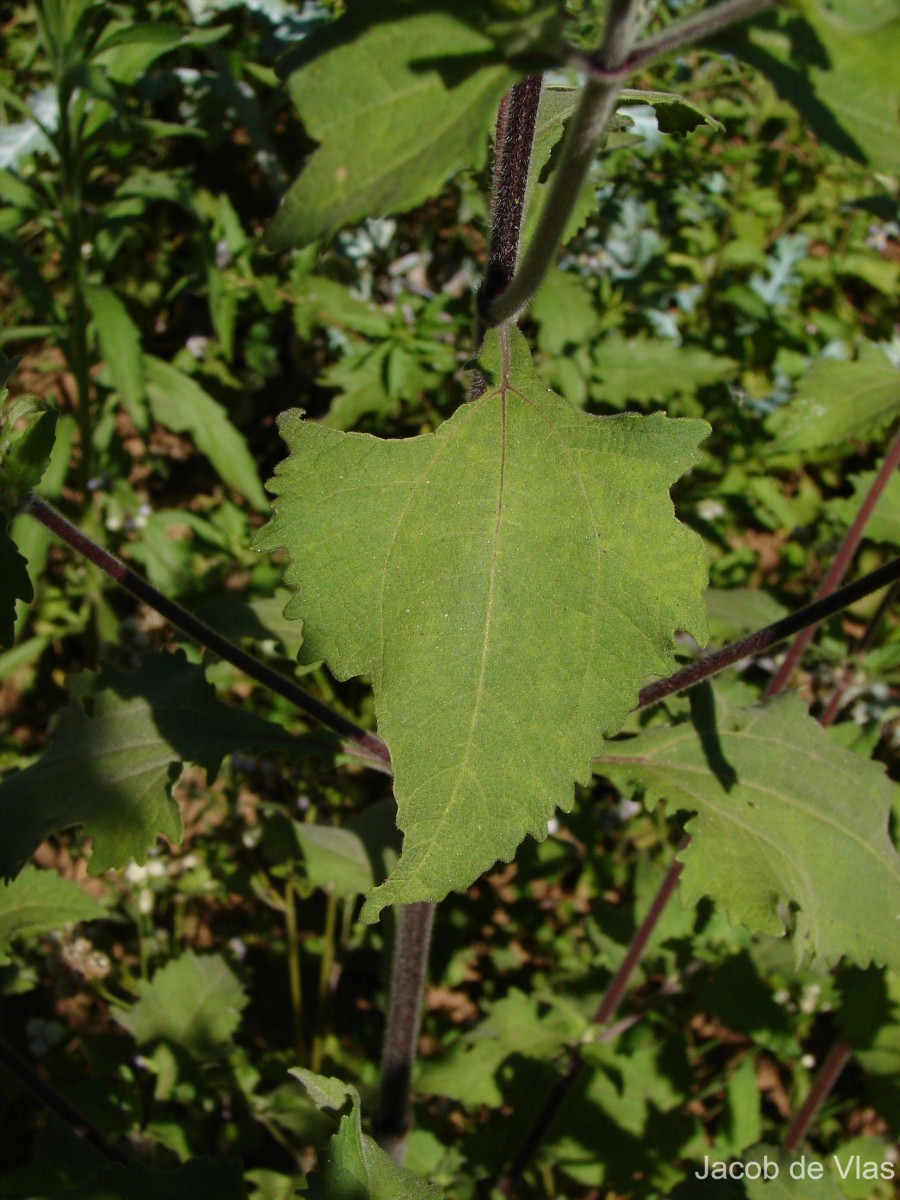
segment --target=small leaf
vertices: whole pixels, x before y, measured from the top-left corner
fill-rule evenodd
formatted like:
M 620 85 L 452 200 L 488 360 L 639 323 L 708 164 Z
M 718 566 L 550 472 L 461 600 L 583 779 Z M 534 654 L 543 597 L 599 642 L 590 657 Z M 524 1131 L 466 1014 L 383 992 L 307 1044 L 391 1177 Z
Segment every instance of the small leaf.
M 900 474 L 895 473 L 891 476 L 874 509 L 866 522 L 863 535 L 866 539 L 900 546 Z M 851 497 L 838 499 L 828 504 L 828 513 L 849 527 L 858 514 L 875 481 L 876 470 L 849 477 L 854 489 Z
M 439 1189 L 393 1161 L 370 1136 L 362 1132 L 360 1099 L 356 1089 L 335 1078 L 320 1076 L 299 1067 L 291 1072 L 303 1085 L 312 1101 L 321 1109 L 342 1109 L 349 1099 L 352 1105 L 350 1112 L 343 1116 L 336 1132 L 326 1148 L 320 1152 L 316 1171 L 307 1180 L 307 1190 L 302 1194 L 310 1200 L 442 1200 L 443 1193 Z
M 286 614 L 304 618 L 303 661 L 326 660 L 339 679 L 360 674 L 373 678 L 379 731 L 390 746 L 404 847 L 398 868 L 369 898 L 363 919 L 373 919 L 386 903 L 441 899 L 451 888 L 467 886 L 499 858 L 509 859 L 526 833 L 542 839 L 556 806 L 571 807 L 574 781 L 588 779 L 590 757 L 600 752 L 604 733 L 619 728 L 647 677 L 671 669 L 674 630 L 685 627 L 704 637 L 705 556 L 700 539 L 675 522 L 667 488 L 694 460 L 706 423 L 633 415 L 590 417 L 548 390 L 536 375 L 521 334 L 490 334 L 483 364 L 491 385 L 481 398 L 463 406 L 435 433 L 396 442 L 334 431 L 287 413 L 280 424 L 293 456 L 277 469 L 275 517 L 257 538 L 258 549 L 288 548 L 293 562 L 286 579 L 298 591 Z
M 336 827 L 292 822 L 293 828 L 303 853 L 306 876 L 313 887 L 322 888 L 340 897 L 352 897 L 364 894 L 374 886 L 373 871 L 361 839 L 350 830 Z
M 661 132 L 685 135 L 704 125 L 723 133 L 725 126 L 710 114 L 687 98 L 674 93 L 637 89 L 624 89 L 620 92 L 618 102 L 620 106 L 637 105 L 648 105 L 654 108 L 657 118 L 657 125 Z
M 610 750 L 597 769 L 621 787 L 642 790 L 649 806 L 664 798 L 671 810 L 697 813 L 685 826 L 693 840 L 683 855 L 682 896 L 691 905 L 707 894 L 726 910 L 731 920 L 776 937 L 784 932 L 783 905 L 796 906 L 795 956 L 835 964 L 843 957 L 864 966 L 871 962 L 900 965 L 900 858 L 887 832 L 894 787 L 881 767 L 835 745 L 795 696 L 787 695 L 760 707 L 722 711 L 722 702 L 697 722 L 650 729 Z
M 660 403 L 673 396 L 692 395 L 696 390 L 733 376 L 739 367 L 733 359 L 714 355 L 696 346 L 680 346 L 670 340 L 653 340 L 642 336 L 626 339 L 616 332 L 603 339 L 594 354 L 599 378 L 598 398 L 613 407 L 622 407 L 627 403 Z
M 60 414 L 55 408 L 39 412 L 22 433 L 14 433 L 8 454 L 3 465 L 8 480 L 19 497 L 35 489 L 40 482 L 48 466 L 55 442 L 57 422 Z
M 267 243 L 275 250 L 328 238 L 343 225 L 412 208 L 435 195 L 450 176 L 463 167 L 479 168 L 486 156 L 487 138 L 501 97 L 522 73 L 503 62 L 504 48 L 481 26 L 484 6 L 471 0 L 420 8 L 397 0 L 387 0 L 377 6 L 354 4 L 343 17 L 307 36 L 287 64 L 289 89 L 309 135 L 320 144 L 286 196 L 268 232 Z M 520 19 L 509 28 L 522 27 Z
M 15 634 L 16 608 L 16 601 L 21 600 L 30 605 L 34 597 L 33 588 L 28 573 L 26 560 L 19 552 L 16 545 L 3 528 L 2 516 L 0 516 L 0 646 L 10 647 L 13 643 Z
M 67 924 L 106 917 L 106 909 L 74 882 L 60 877 L 55 872 L 28 865 L 13 882 L 0 886 L 0 966 L 9 961 L 6 949 L 15 938 L 58 930 Z
M 10 878 L 51 832 L 82 824 L 94 840 L 90 869 L 93 874 L 124 865 L 132 858 L 141 863 L 160 832 L 176 842 L 183 831 L 178 806 L 169 794 L 184 761 L 201 764 L 212 781 L 224 756 L 239 748 L 296 749 L 299 740 L 251 713 L 229 707 L 217 699 L 203 672 L 180 653 L 145 655 L 140 670 L 128 673 L 106 664 L 100 674 L 69 677 L 77 697 L 60 713 L 48 748 L 35 763 L 21 771 L 8 772 L 0 781 L 0 876 Z
M 137 986 L 138 999 L 129 1010 L 114 1012 L 115 1020 L 132 1035 L 141 1047 L 163 1040 L 184 1051 L 200 1063 L 220 1058 L 230 1045 L 240 1022 L 240 1013 L 249 1001 L 242 985 L 222 955 L 196 955 L 190 950 L 157 970 L 149 982 L 140 981 Z
M 236 488 L 258 509 L 264 510 L 268 507 L 256 467 L 245 440 L 230 421 L 224 408 L 207 393 L 196 381 L 173 366 L 149 354 L 145 358 L 147 378 L 147 391 L 154 417 L 173 432 L 189 432 L 194 439 L 198 448 L 211 462 L 224 482 Z
M 142 351 L 140 333 L 119 297 L 108 288 L 92 286 L 87 289 L 87 298 L 93 313 L 95 327 L 103 358 L 113 382 L 131 419 L 139 430 L 146 431 L 148 422 L 144 356 Z
M 848 362 L 819 358 L 802 378 L 791 401 L 771 415 L 766 426 L 776 439 L 776 452 L 805 451 L 839 444 L 852 438 L 867 439 L 877 436 L 884 428 L 900 416 L 900 373 L 881 350 L 870 344 L 864 344 L 856 361 Z

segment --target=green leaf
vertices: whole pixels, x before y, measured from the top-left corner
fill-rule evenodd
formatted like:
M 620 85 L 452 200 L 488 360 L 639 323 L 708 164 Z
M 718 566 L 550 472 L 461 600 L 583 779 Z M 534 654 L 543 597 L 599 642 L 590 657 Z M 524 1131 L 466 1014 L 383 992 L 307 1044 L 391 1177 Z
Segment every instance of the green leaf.
M 125 865 L 132 858 L 141 863 L 160 832 L 176 842 L 182 834 L 180 812 L 170 793 L 185 761 L 203 766 L 212 781 L 224 756 L 237 749 L 296 749 L 299 741 L 271 723 L 218 701 L 201 668 L 188 663 L 182 652 L 146 655 L 138 672 L 121 671 L 107 663 L 99 674 L 69 677 L 76 697 L 59 715 L 48 748 L 32 766 L 5 774 L 0 783 L 0 876 L 10 878 L 50 833 L 80 824 L 94 838 L 90 869 L 93 874 Z
M 447 179 L 463 167 L 478 168 L 485 160 L 488 135 L 501 97 L 522 73 L 503 62 L 503 53 L 489 33 L 476 28 L 484 6 L 473 0 L 421 8 L 393 0 L 379 4 L 375 20 L 370 5 L 353 5 L 343 18 L 308 35 L 287 65 L 289 89 L 309 135 L 320 144 L 285 198 L 268 232 L 267 242 L 275 250 L 328 238 L 343 225 L 412 208 L 436 194 Z
M 838 444 L 853 438 L 868 439 L 878 436 L 883 429 L 900 416 L 900 373 L 881 350 L 870 344 L 864 344 L 855 362 L 819 359 L 802 378 L 791 401 L 768 418 L 767 427 L 775 439 L 776 452 L 805 451 Z
M 709 588 L 706 593 L 706 600 L 711 638 L 718 640 L 731 640 L 774 623 L 787 615 L 788 610 L 768 593 L 759 589 L 743 588 Z
M 894 788 L 880 764 L 866 761 L 836 745 L 795 696 L 788 695 L 756 708 L 727 710 L 722 703 L 696 722 L 650 729 L 614 748 L 597 768 L 621 788 L 640 789 L 650 807 L 663 798 L 671 810 L 697 813 L 686 825 L 692 843 L 681 856 L 685 866 L 680 888 L 685 902 L 693 905 L 706 894 L 725 909 L 732 921 L 776 937 L 785 931 L 783 905 L 796 906 L 795 956 L 835 964 L 842 956 L 863 966 L 871 962 L 900 964 L 900 859 L 887 830 Z M 875 907 L 868 902 L 871 894 L 880 897 Z
M 240 1160 L 226 1160 L 194 1159 L 183 1164 L 173 1171 L 164 1171 L 139 1163 L 113 1167 L 100 1173 L 94 1178 L 73 1188 L 53 1193 L 52 1200 L 248 1200 L 243 1182 Z
M 184 1051 L 200 1063 L 220 1058 L 229 1047 L 240 1022 L 240 1013 L 249 1001 L 242 985 L 222 955 L 196 955 L 190 950 L 158 969 L 149 982 L 141 981 L 137 985 L 138 999 L 129 1010 L 114 1012 L 115 1020 L 132 1035 L 141 1047 L 163 1040 Z
M 341 1117 L 337 1131 L 324 1151 L 320 1151 L 317 1169 L 307 1180 L 307 1190 L 302 1194 L 310 1200 L 441 1200 L 442 1191 L 395 1162 L 362 1130 L 360 1098 L 355 1088 L 335 1078 L 317 1075 L 305 1069 L 298 1068 L 290 1071 L 303 1085 L 312 1101 L 321 1109 L 341 1109 L 350 1101 L 350 1112 Z
M 819 137 L 841 152 L 882 171 L 896 174 L 900 169 L 900 76 L 895 69 L 900 53 L 900 6 L 893 0 L 878 5 L 847 3 L 836 4 L 831 0 L 794 0 L 802 15 L 788 11 L 774 12 L 736 29 L 723 43 L 724 48 L 734 51 L 769 77 L 780 95 L 795 106 Z
M 761 1178 L 747 1180 L 745 1185 L 747 1200 L 846 1200 L 846 1194 L 840 1186 L 831 1160 L 822 1160 L 818 1155 L 789 1153 L 776 1146 L 764 1144 L 747 1151 L 741 1156 L 742 1162 L 760 1164 Z
M 537 996 L 528 996 L 514 987 L 504 998 L 493 1004 L 487 1017 L 463 1035 L 443 1057 L 428 1060 L 418 1075 L 416 1090 L 449 1097 L 471 1106 L 501 1107 L 505 1099 L 499 1085 L 502 1065 L 514 1055 L 545 1061 L 555 1059 L 564 1047 L 575 1042 L 583 1031 L 584 1023 L 576 1025 L 569 1014 L 556 1007 L 545 1013 L 546 1000 Z
M 17 547 L 0 523 L 0 645 L 8 647 L 13 644 L 15 633 L 16 601 L 21 600 L 30 605 L 34 597 L 33 588 L 28 573 L 26 560 L 19 552 Z
M 303 853 L 306 876 L 313 887 L 321 888 L 340 897 L 353 897 L 366 893 L 375 883 L 372 867 L 361 839 L 350 830 L 332 826 L 292 823 L 294 831 Z
M 95 327 L 102 355 L 116 390 L 120 393 L 125 408 L 139 430 L 146 431 L 148 424 L 147 400 L 145 382 L 145 366 L 139 331 L 119 297 L 108 288 L 92 286 L 87 289 L 87 298 L 93 313 Z
M 645 404 L 662 402 L 674 396 L 690 396 L 698 389 L 733 376 L 739 367 L 733 359 L 714 355 L 696 346 L 680 346 L 670 340 L 656 340 L 642 336 L 626 339 L 616 332 L 603 339 L 595 353 L 597 372 L 600 380 L 599 393 L 603 402 L 613 407 L 621 407 L 630 402 Z
M 900 547 L 900 474 L 895 473 L 890 478 L 864 528 L 864 538 Z M 853 488 L 852 497 L 835 500 L 828 505 L 828 513 L 849 526 L 856 517 L 876 478 L 875 470 L 850 477 Z
M 7 479 L 18 496 L 22 496 L 35 489 L 40 482 L 48 466 L 55 442 L 57 421 L 60 413 L 54 409 L 41 410 L 22 433 L 14 434 L 7 457 L 3 465 Z
M 9 961 L 6 949 L 14 938 L 56 930 L 67 924 L 105 917 L 106 909 L 74 882 L 59 876 L 54 872 L 28 865 L 14 882 L 0 886 L 0 966 Z
M 339 679 L 361 674 L 372 677 L 379 730 L 391 749 L 404 850 L 397 871 L 369 897 L 363 919 L 373 920 L 384 904 L 440 899 L 452 888 L 465 887 L 499 858 L 508 860 L 526 833 L 542 839 L 556 806 L 572 807 L 572 781 L 585 781 L 606 733 L 619 729 L 646 677 L 671 670 L 675 629 L 705 637 L 705 554 L 699 539 L 675 521 L 667 489 L 695 460 L 706 423 L 633 415 L 599 418 L 577 411 L 539 381 L 520 333 L 489 335 L 483 366 L 491 385 L 482 397 L 461 407 L 436 433 L 394 442 L 331 430 L 286 413 L 280 427 L 293 455 L 277 471 L 275 517 L 257 538 L 258 549 L 287 548 L 293 560 L 286 579 L 298 593 L 286 612 L 304 620 L 303 661 L 326 660 Z
M 652 90 L 634 89 L 624 89 L 619 93 L 618 103 L 620 107 L 632 105 L 650 105 L 656 113 L 658 127 L 661 132 L 685 135 L 705 125 L 718 132 L 724 132 L 724 125 L 698 105 L 686 98 L 677 94 Z
M 264 510 L 268 507 L 253 458 L 243 437 L 229 420 L 225 409 L 206 392 L 196 381 L 173 366 L 149 354 L 145 359 L 147 392 L 155 419 L 172 431 L 190 433 L 199 449 L 211 462 L 224 482 L 236 488 L 258 509 Z

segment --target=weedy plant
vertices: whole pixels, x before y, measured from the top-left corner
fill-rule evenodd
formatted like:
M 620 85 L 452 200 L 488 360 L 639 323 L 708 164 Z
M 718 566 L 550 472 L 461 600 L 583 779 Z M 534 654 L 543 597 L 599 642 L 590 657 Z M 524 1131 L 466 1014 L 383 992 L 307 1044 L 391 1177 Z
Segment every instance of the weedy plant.
M 77 826 L 91 838 L 90 874 L 130 868 L 154 905 L 145 863 L 160 835 L 179 843 L 185 826 L 171 787 L 189 763 L 214 776 L 234 751 L 319 762 L 324 775 L 390 774 L 403 851 L 395 857 L 392 802 L 373 803 L 344 825 L 283 820 L 265 848 L 272 869 L 242 886 L 284 918 L 302 1120 L 280 1117 L 247 1052 L 231 1057 L 220 1082 L 284 1148 L 320 1146 L 305 1196 L 371 1198 L 489 1195 L 692 1195 L 703 1159 L 731 1160 L 734 1195 L 762 1196 L 764 1162 L 800 1197 L 797 1152 L 852 1053 L 882 1082 L 881 1108 L 898 1103 L 885 1059 L 897 1037 L 900 865 L 891 824 L 897 793 L 873 751 L 830 733 L 849 675 L 816 720 L 789 685 L 813 627 L 887 587 L 856 648 L 864 656 L 889 616 L 900 568 L 896 558 L 841 586 L 879 501 L 896 490 L 900 435 L 855 486 L 858 503 L 832 519 L 845 532 L 815 601 L 787 617 L 746 595 L 720 624 L 750 634 L 704 656 L 709 620 L 707 546 L 724 542 L 711 511 L 692 528 L 677 519 L 669 490 L 717 483 L 772 521 L 796 526 L 809 493 L 790 498 L 734 454 L 726 478 L 701 445 L 728 443 L 732 431 L 704 421 L 703 390 L 766 358 L 759 317 L 785 302 L 810 243 L 786 221 L 764 250 L 757 213 L 737 209 L 689 284 L 671 268 L 637 331 L 628 328 L 629 287 L 658 249 L 638 198 L 627 196 L 594 249 L 614 265 L 597 286 L 575 240 L 598 205 L 597 156 L 633 142 L 651 114 L 659 131 L 724 135 L 714 104 L 622 85 L 676 53 L 687 83 L 699 43 L 760 70 L 830 146 L 871 167 L 887 198 L 898 163 L 890 65 L 900 37 L 896 5 L 727 0 L 671 20 L 635 0 L 569 7 L 538 0 L 417 4 L 396 0 L 321 13 L 281 66 L 312 147 L 266 234 L 271 251 L 300 246 L 289 272 L 294 321 L 303 335 L 329 325 L 343 356 L 324 376 L 341 393 L 321 422 L 292 409 L 279 422 L 291 456 L 275 469 L 274 514 L 253 540 L 257 553 L 287 553 L 291 596 L 279 631 L 317 691 L 249 653 L 123 562 L 49 504 L 39 485 L 50 458 L 58 414 L 26 400 L 8 407 L 1 445 L 0 638 L 12 642 L 16 600 L 32 600 L 32 580 L 12 533 L 35 521 L 204 648 L 329 730 L 300 733 L 218 699 L 200 667 L 181 654 L 146 654 L 135 671 L 111 663 L 70 677 L 71 698 L 36 761 L 0 780 L 0 944 L 104 912 L 78 885 L 26 864 L 46 838 Z M 154 422 L 191 435 L 225 481 L 260 508 L 261 490 L 246 444 L 214 400 L 185 372 L 150 353 L 107 277 L 147 199 L 173 195 L 171 179 L 135 174 L 99 209 L 84 198 L 112 128 L 157 139 L 196 131 L 127 113 L 127 87 L 156 59 L 186 45 L 214 48 L 223 31 L 133 25 L 91 3 L 37 8 L 60 120 L 43 128 L 60 168 L 57 183 L 6 171 L 1 182 L 12 208 L 2 234 L 34 290 L 48 287 L 15 240 L 29 220 L 57 242 L 70 302 L 44 304 L 75 383 L 80 497 L 88 497 L 98 461 L 108 467 L 120 405 L 140 435 Z M 601 916 L 564 972 L 577 984 L 556 995 L 550 981 L 496 998 L 486 1021 L 421 1070 L 414 1090 L 504 1118 L 455 1140 L 439 1106 L 414 1128 L 410 1101 L 436 906 L 514 856 L 572 808 L 580 845 L 603 841 L 602 808 L 587 790 L 595 774 L 647 815 L 644 830 L 669 863 L 664 871 L 628 864 L 635 906 L 629 926 Z M 678 1024 L 659 1043 L 641 1038 L 637 1016 L 708 968 L 765 1008 L 751 954 L 782 953 L 776 973 L 807 972 L 841 1010 L 834 1043 L 795 1111 L 779 1109 L 781 1143 L 766 1141 L 753 1049 L 727 1067 L 725 1115 L 714 1140 L 685 1116 L 691 1068 Z M 443 332 L 450 302 L 412 278 L 389 308 L 315 267 L 317 249 L 364 220 L 374 255 L 379 221 L 432 202 L 453 175 L 482 169 L 494 127 L 488 248 L 469 335 L 469 396 L 444 420 L 457 353 Z M 2 1062 L 87 1141 L 84 1161 L 40 1185 L 46 1195 L 140 1194 L 293 1195 L 299 1174 L 208 1159 L 161 1119 L 103 1128 L 6 1045 Z M 395 925 L 381 1068 L 339 1078 L 341 1049 L 318 1028 L 307 1046 L 294 876 L 279 854 L 329 893 L 317 994 L 323 1011 L 333 990 L 335 928 L 348 946 L 356 897 L 366 892 L 360 921 Z M 146 1052 L 126 1080 L 138 1092 L 143 1069 L 157 1102 L 176 1096 L 182 1059 L 212 1064 L 230 1043 L 248 996 L 225 958 L 187 952 L 135 984 L 131 1003 L 110 994 L 117 1021 Z M 771 416 L 774 470 L 784 456 L 849 442 L 877 445 L 900 415 L 896 365 L 870 340 L 855 357 L 808 359 L 819 333 L 801 325 L 779 367 L 792 399 Z M 884 1196 L 895 1171 L 879 1126 L 829 1168 L 830 1195 Z M 710 678 L 799 634 L 761 699 L 734 678 L 713 692 Z M 734 329 L 701 346 L 728 253 L 759 271 L 729 293 Z M 731 1018 L 773 1055 L 800 1056 L 797 1035 L 771 1016 Z M 393 414 L 405 402 L 422 405 L 416 436 L 384 438 L 349 427 Z M 615 1021 L 642 961 L 668 942 L 661 985 Z M 231 358 L 237 308 L 210 266 L 211 321 Z M 335 692 L 321 665 L 339 682 L 360 676 L 371 684 L 375 711 L 360 719 Z M 686 415 L 586 412 L 584 404 L 644 407 L 675 396 Z M 177 1102 L 206 1111 L 209 1094 L 189 1070 Z M 247 260 L 236 290 L 278 300 Z M 720 584 L 744 570 L 734 548 L 712 564 Z M 216 218 L 242 253 L 240 218 L 222 205 Z M 892 282 L 866 259 L 867 285 L 889 298 Z M 229 1129 L 215 1144 L 253 1155 L 253 1143 Z M 545 852 L 529 844 L 531 878 L 538 894 Z M 556 270 L 561 244 L 577 269 Z M 94 346 L 108 374 L 92 378 Z M 32 1195 L 26 1176 L 7 1195 Z M 741 164 L 751 182 L 755 146 Z

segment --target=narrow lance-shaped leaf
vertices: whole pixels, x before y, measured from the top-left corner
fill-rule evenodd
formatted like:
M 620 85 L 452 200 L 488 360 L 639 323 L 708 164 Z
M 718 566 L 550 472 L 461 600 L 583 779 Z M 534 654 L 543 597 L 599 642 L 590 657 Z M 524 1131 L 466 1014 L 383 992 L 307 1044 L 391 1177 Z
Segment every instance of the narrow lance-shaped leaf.
M 354 4 L 342 18 L 307 37 L 287 65 L 290 91 L 309 135 L 320 143 L 285 198 L 266 238 L 274 250 L 327 238 L 342 226 L 369 217 L 407 210 L 435 195 L 452 174 L 464 167 L 480 167 L 487 153 L 487 137 L 500 99 L 523 72 L 503 61 L 505 53 L 528 53 L 528 37 L 541 45 L 551 41 L 557 15 L 550 4 L 547 23 L 526 27 L 526 44 L 504 46 L 485 19 L 485 5 L 479 0 L 422 6 L 390 0 L 377 5 Z M 522 23 L 519 16 L 510 25 L 510 34 Z
M 705 637 L 705 556 L 700 540 L 674 520 L 668 488 L 694 461 L 706 423 L 628 414 L 600 419 L 578 411 L 540 382 L 519 332 L 490 333 L 482 362 L 490 387 L 433 433 L 397 442 L 329 430 L 289 412 L 280 425 L 293 454 L 278 470 L 276 515 L 256 541 L 260 549 L 288 548 L 293 560 L 287 579 L 298 592 L 287 613 L 304 619 L 303 661 L 325 659 L 339 678 L 363 674 L 373 678 L 378 727 L 391 749 L 404 847 L 398 868 L 370 897 L 363 916 L 372 921 L 385 904 L 440 899 L 452 888 L 465 887 L 499 858 L 509 859 L 526 833 L 542 839 L 556 806 L 571 807 L 574 782 L 590 778 L 590 758 L 602 751 L 603 733 L 618 730 L 646 677 L 671 670 L 674 630 L 685 629 Z
M 224 756 L 237 749 L 292 749 L 299 743 L 286 732 L 252 714 L 229 707 L 217 699 L 201 668 L 188 664 L 182 652 L 146 656 L 139 671 L 121 671 L 107 664 L 99 675 L 86 674 L 69 678 L 77 697 L 60 714 L 47 750 L 35 763 L 21 771 L 8 772 L 0 781 L 0 877 L 11 878 L 45 837 L 58 830 L 81 824 L 94 839 L 90 870 L 95 873 L 124 865 L 132 858 L 141 863 L 160 832 L 176 842 L 183 832 L 179 810 L 170 793 L 185 760 L 202 765 L 212 780 Z
M 697 813 L 685 826 L 693 840 L 682 856 L 685 865 L 680 891 L 690 905 L 706 894 L 725 909 L 733 921 L 774 936 L 784 934 L 783 905 L 796 906 L 796 953 L 834 965 L 843 955 L 864 967 L 871 961 L 900 967 L 900 858 L 887 831 L 893 788 L 880 764 L 868 762 L 834 744 L 797 698 L 789 695 L 753 709 L 711 712 L 698 722 L 648 730 L 612 748 L 597 769 L 622 788 L 641 789 L 650 805 L 664 798 L 671 810 Z

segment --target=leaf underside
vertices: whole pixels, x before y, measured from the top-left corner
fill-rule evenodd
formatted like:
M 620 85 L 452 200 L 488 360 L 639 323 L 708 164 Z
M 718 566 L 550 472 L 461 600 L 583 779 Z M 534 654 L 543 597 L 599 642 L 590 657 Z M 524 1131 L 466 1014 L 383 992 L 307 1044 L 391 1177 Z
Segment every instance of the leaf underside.
M 683 857 L 682 896 L 691 905 L 707 894 L 734 920 L 760 932 L 777 936 L 785 933 L 785 905 L 796 907 L 795 954 L 834 965 L 843 955 L 862 966 L 875 962 L 900 967 L 900 858 L 890 839 L 888 825 L 894 787 L 880 766 L 834 744 L 797 697 L 788 694 L 768 704 L 709 717 L 697 729 L 692 722 L 648 730 L 615 746 L 597 768 L 620 787 L 640 789 L 650 804 L 664 798 L 669 810 L 697 813 L 685 827 L 693 838 Z
M 706 423 L 628 414 L 599 418 L 578 411 L 540 382 L 519 331 L 489 334 L 482 366 L 490 386 L 480 398 L 463 406 L 435 433 L 399 441 L 342 433 L 284 414 L 280 429 L 293 454 L 277 470 L 275 516 L 257 538 L 258 549 L 286 548 L 293 560 L 286 579 L 297 592 L 285 614 L 304 619 L 303 661 L 325 660 L 338 678 L 367 675 L 373 682 L 379 731 L 390 747 L 404 848 L 397 870 L 369 896 L 363 919 L 374 920 L 384 904 L 440 899 L 451 889 L 467 886 L 498 859 L 509 860 L 526 833 L 541 839 L 557 806 L 571 807 L 574 782 L 590 779 L 590 759 L 602 751 L 603 734 L 618 730 L 648 676 L 670 671 L 675 629 L 705 637 L 705 556 L 700 540 L 676 521 L 667 489 L 694 461 Z

